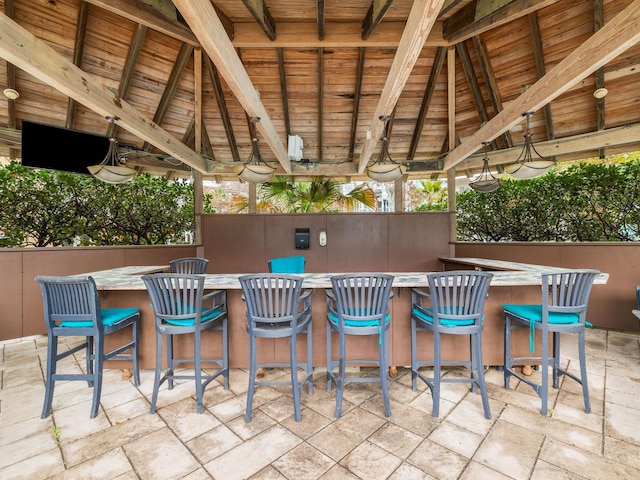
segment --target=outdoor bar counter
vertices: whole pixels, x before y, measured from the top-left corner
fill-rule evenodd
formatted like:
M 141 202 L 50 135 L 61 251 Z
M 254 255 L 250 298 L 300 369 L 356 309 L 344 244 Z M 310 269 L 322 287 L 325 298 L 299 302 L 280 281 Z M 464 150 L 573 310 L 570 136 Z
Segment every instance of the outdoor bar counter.
M 485 307 L 485 329 L 483 335 L 483 356 L 485 365 L 503 365 L 503 324 L 502 303 L 539 303 L 541 296 L 541 273 L 560 269 L 554 267 L 472 258 L 441 258 L 443 269 L 471 269 L 491 271 L 494 275 Z M 141 368 L 155 368 L 155 331 L 153 313 L 148 294 L 141 278 L 143 274 L 168 271 L 168 266 L 132 266 L 87 273 L 93 277 L 101 293 L 102 307 L 140 307 L 142 317 Z M 425 272 L 391 272 L 395 278 L 393 284 L 394 295 L 391 302 L 390 365 L 401 366 L 410 365 L 410 331 L 411 287 L 425 288 L 427 284 Z M 248 367 L 248 335 L 245 328 L 245 309 L 238 277 L 245 274 L 207 274 L 205 288 L 227 290 L 229 326 L 229 353 L 231 367 Z M 314 366 L 321 367 L 326 366 L 326 312 L 325 289 L 331 287 L 330 278 L 335 273 L 305 273 L 303 288 L 312 288 L 313 336 L 313 350 Z M 259 339 L 259 361 L 289 361 L 287 339 Z M 377 355 L 377 338 L 349 337 L 347 341 L 348 357 L 363 358 Z M 442 340 L 442 351 L 445 358 L 454 353 L 459 356 L 461 351 L 468 351 L 469 343 L 465 336 L 448 336 Z M 220 333 L 207 331 L 203 335 L 203 356 L 218 354 L 221 348 Z M 525 355 L 529 347 L 528 333 L 524 330 L 514 341 L 514 350 Z M 175 338 L 176 350 L 192 349 L 191 335 Z M 417 348 L 432 352 L 432 344 L 429 334 L 424 334 L 424 340 Z M 298 349 L 301 360 L 306 354 L 304 336 L 300 335 Z M 596 284 L 605 284 L 609 276 L 605 272 L 596 279 Z

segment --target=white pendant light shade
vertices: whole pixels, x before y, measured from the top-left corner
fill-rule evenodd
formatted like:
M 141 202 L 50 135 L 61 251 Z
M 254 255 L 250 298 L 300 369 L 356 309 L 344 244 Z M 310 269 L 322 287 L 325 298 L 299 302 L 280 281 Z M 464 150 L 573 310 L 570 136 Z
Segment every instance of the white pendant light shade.
M 556 163 L 554 160 L 545 159 L 535 148 L 532 141 L 532 136 L 530 132 L 530 118 L 535 112 L 528 112 L 523 114 L 526 119 L 526 131 L 524 137 L 525 140 L 523 149 L 515 164 L 509 165 L 505 167 L 505 171 L 514 177 L 520 179 L 530 179 L 547 173 Z M 535 152 L 536 157 L 532 156 Z
M 245 164 L 234 167 L 233 171 L 241 180 L 251 183 L 264 183 L 269 181 L 275 173 L 275 169 L 267 165 Z
M 365 171 L 368 177 L 377 182 L 389 182 L 394 181 L 402 177 L 406 172 L 406 167 L 400 164 L 388 163 L 378 163 L 368 167 L 367 167 Z
M 260 121 L 260 117 L 252 117 L 250 120 L 250 131 L 252 142 L 252 147 L 250 155 L 246 163 L 234 167 L 234 173 L 242 180 L 251 183 L 264 183 L 269 181 L 277 170 L 263 161 L 258 146 L 258 141 L 255 124 Z
M 489 166 L 489 159 L 486 153 L 483 159 L 483 168 L 480 174 L 470 181 L 469 187 L 476 191 L 483 193 L 486 193 L 494 191 L 500 188 L 501 180 L 495 177 L 491 172 Z M 489 142 L 483 142 L 483 144 L 486 148 L 491 143 Z
M 136 171 L 128 167 L 110 165 L 102 164 L 89 166 L 87 168 L 92 175 L 101 180 L 107 183 L 117 184 L 124 183 L 132 179 L 136 175 Z
M 555 162 L 548 160 L 533 160 L 528 162 L 513 164 L 505 167 L 505 171 L 514 177 L 520 179 L 528 179 L 537 177 L 547 173 L 555 164 Z
M 120 158 L 118 150 L 118 140 L 114 137 L 110 137 L 109 149 L 103 161 L 99 164 L 87 167 L 90 173 L 95 177 L 104 182 L 114 184 L 119 184 L 124 183 L 132 179 L 137 173 L 135 169 L 124 166 L 124 161 Z M 115 123 L 116 117 L 107 117 L 111 124 Z
M 390 118 L 390 116 L 383 115 L 378 118 L 384 122 L 384 132 L 381 138 L 382 146 L 381 152 L 378 160 L 366 168 L 365 171 L 368 177 L 377 182 L 389 182 L 394 181 L 402 177 L 406 172 L 407 168 L 400 163 L 393 160 L 389 154 L 388 145 L 388 125 Z

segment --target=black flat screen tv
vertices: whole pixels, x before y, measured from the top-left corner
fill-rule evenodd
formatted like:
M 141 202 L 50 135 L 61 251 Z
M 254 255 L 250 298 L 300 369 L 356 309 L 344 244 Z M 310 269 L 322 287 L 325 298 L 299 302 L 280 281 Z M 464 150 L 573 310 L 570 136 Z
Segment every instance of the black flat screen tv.
M 22 121 L 22 166 L 84 174 L 89 174 L 87 166 L 99 164 L 105 157 L 109 148 L 109 137 L 33 122 Z

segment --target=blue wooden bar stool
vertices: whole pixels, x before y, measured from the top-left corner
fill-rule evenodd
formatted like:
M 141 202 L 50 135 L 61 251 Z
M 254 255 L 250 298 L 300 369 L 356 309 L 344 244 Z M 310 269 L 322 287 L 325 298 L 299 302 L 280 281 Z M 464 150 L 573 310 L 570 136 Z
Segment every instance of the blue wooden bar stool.
M 533 305 L 507 304 L 503 305 L 505 325 L 504 338 L 504 385 L 508 390 L 510 377 L 513 376 L 532 387 L 541 399 L 541 414 L 546 415 L 548 411 L 548 369 L 551 364 L 553 388 L 558 389 L 560 376 L 565 375 L 580 383 L 582 387 L 586 414 L 591 412 L 587 377 L 585 353 L 585 327 L 591 325 L 586 322 L 587 305 L 593 282 L 600 272 L 593 270 L 566 270 L 542 274 L 542 303 Z M 560 341 L 562 333 L 577 333 L 580 370 L 579 377 L 560 367 Z M 532 355 L 524 357 L 511 357 L 511 332 L 519 329 L 528 329 L 530 337 L 530 351 Z M 540 362 L 541 383 L 539 384 L 515 371 L 514 365 L 530 364 L 534 362 Z M 535 356 L 535 338 L 536 330 L 541 331 L 541 352 Z M 552 334 L 553 341 L 551 351 L 549 347 L 549 334 Z
M 140 382 L 138 361 L 139 355 L 140 321 L 140 311 L 136 308 L 101 308 L 96 284 L 92 277 L 46 276 L 37 276 L 36 281 L 40 284 L 43 298 L 44 316 L 48 337 L 46 380 L 45 398 L 41 418 L 47 418 L 51 411 L 55 382 L 68 380 L 73 381 L 84 380 L 94 389 L 90 418 L 97 416 L 100 401 L 104 364 L 104 360 L 124 360 L 132 362 L 134 383 L 137 387 Z M 86 373 L 57 373 L 57 362 L 85 348 Z M 131 340 L 109 352 L 105 352 L 105 336 L 128 327 L 131 326 Z M 80 336 L 86 338 L 85 342 L 58 354 L 58 336 Z

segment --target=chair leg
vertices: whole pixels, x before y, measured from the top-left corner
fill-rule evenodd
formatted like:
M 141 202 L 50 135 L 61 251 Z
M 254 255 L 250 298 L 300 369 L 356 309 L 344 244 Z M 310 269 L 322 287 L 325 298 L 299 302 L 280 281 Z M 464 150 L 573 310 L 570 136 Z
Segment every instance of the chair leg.
M 485 417 L 487 419 L 491 419 L 490 407 L 489 406 L 488 397 L 484 375 L 484 371 L 482 351 L 481 334 L 477 333 L 472 335 L 473 339 L 472 346 L 472 356 L 475 356 L 476 373 L 477 377 L 476 378 L 479 387 L 482 400 Z
M 585 409 L 585 413 L 591 413 L 591 408 L 589 395 L 588 388 L 588 383 L 586 366 L 585 345 L 585 330 L 584 328 L 578 332 L 580 372 L 583 394 Z
M 547 415 L 548 409 L 548 391 L 549 387 L 548 370 L 549 357 L 548 332 L 543 330 L 544 334 L 542 336 L 542 347 L 541 370 L 541 382 L 540 389 L 538 393 L 541 399 L 541 412 L 543 415 Z
M 327 392 L 331 392 L 332 384 L 333 380 L 333 376 L 332 347 L 332 330 L 329 324 L 326 328 L 326 335 L 327 339 L 326 343 L 327 347 L 326 355 L 327 359 L 326 363 L 327 373 Z
M 93 384 L 93 388 L 94 390 L 90 418 L 94 418 L 97 416 L 99 407 L 101 393 L 104 356 L 104 337 L 100 336 L 94 340 L 95 356 L 95 362 L 93 376 L 94 377 Z
M 224 390 L 229 390 L 229 374 L 230 376 L 229 367 L 228 339 L 228 320 L 226 317 L 223 319 L 222 332 L 222 345 L 223 363 L 222 368 L 226 371 L 223 375 L 224 381 Z
M 512 366 L 511 353 L 511 320 L 509 316 L 505 314 L 504 319 L 504 364 L 503 368 L 504 382 L 504 388 L 509 390 L 510 386 L 510 378 Z
M 478 371 L 482 369 L 482 365 L 481 362 L 479 363 L 474 351 L 475 349 L 474 345 L 476 336 L 476 334 L 470 334 L 469 337 L 469 347 L 471 367 L 471 379 L 476 381 L 471 382 L 471 389 L 472 393 L 476 393 L 477 387 L 478 387 L 477 376 Z
M 342 403 L 345 383 L 346 369 L 346 340 L 343 332 L 339 332 L 339 345 L 338 374 L 336 385 L 336 405 L 334 415 L 338 419 L 341 415 Z
M 290 336 L 290 361 L 291 379 L 292 391 L 294 406 L 294 411 L 295 421 L 298 422 L 301 420 L 300 406 L 301 400 L 301 394 L 298 377 L 297 360 L 297 336 L 295 333 Z
M 388 374 L 388 355 L 387 351 L 388 343 L 388 330 L 383 331 L 383 338 L 379 345 L 379 354 L 380 376 L 385 414 L 386 418 L 391 416 L 389 393 Z
M 417 338 L 416 340 L 417 329 L 416 322 L 412 317 L 411 322 L 411 372 L 412 390 L 415 391 L 417 390 L 417 374 L 418 368 L 417 361 Z
M 93 375 L 94 373 L 95 352 L 94 337 L 89 335 L 86 339 L 87 343 L 85 359 L 86 363 L 86 371 L 87 375 Z M 94 384 L 93 381 L 89 377 L 88 382 L 88 386 L 93 388 Z
M 50 335 L 48 337 L 47 361 L 46 376 L 46 384 L 44 400 L 41 418 L 46 418 L 51 414 L 53 393 L 54 391 L 55 381 L 52 377 L 56 374 L 57 366 L 57 359 L 58 337 Z
M 132 362 L 134 383 L 135 387 L 140 385 L 139 362 L 140 336 L 140 318 L 132 324 L 132 339 L 134 344 L 133 346 L 132 353 L 133 357 Z
M 173 345 L 173 334 L 166 334 L 167 358 L 167 368 L 168 370 L 166 374 L 168 382 L 168 389 L 172 391 L 174 384 L 173 378 L 175 365 L 174 366 Z
M 202 382 L 201 355 L 200 357 L 201 347 L 201 333 L 198 329 L 194 335 L 194 376 L 196 392 L 197 413 L 202 414 L 204 410 L 203 403 L 203 392 L 204 390 Z
M 434 331 L 434 363 L 432 398 L 433 403 L 432 410 L 432 416 L 437 418 L 439 415 L 440 388 L 441 384 L 440 378 L 441 374 L 441 363 L 440 340 L 440 334 L 438 331 Z
M 249 385 L 247 395 L 247 400 L 245 418 L 245 422 L 248 423 L 251 421 L 253 399 L 255 388 L 255 377 L 257 368 L 256 351 L 256 336 L 250 335 L 250 339 L 249 351 L 250 355 L 249 376 Z
M 158 394 L 160 383 L 160 379 L 162 368 L 163 339 L 163 335 L 156 331 L 156 365 L 155 370 L 153 390 L 151 403 L 150 408 L 150 412 L 151 414 L 155 413 Z
M 308 380 L 308 394 L 311 395 L 313 394 L 313 362 L 312 347 L 313 343 L 312 328 L 312 323 L 310 322 L 306 333 L 307 343 L 307 366 L 306 373 Z
M 552 372 L 553 386 L 554 390 L 559 388 L 559 381 L 560 373 L 559 375 L 560 363 L 560 333 L 554 331 L 553 336 L 553 368 Z

